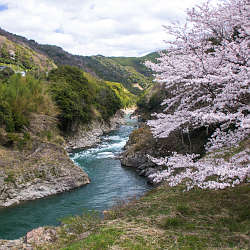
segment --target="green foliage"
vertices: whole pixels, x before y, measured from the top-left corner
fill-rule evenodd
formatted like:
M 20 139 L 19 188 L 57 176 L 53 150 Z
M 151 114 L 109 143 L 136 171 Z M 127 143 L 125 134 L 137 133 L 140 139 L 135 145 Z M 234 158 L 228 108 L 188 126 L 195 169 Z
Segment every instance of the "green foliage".
M 41 82 L 37 80 L 32 77 L 28 77 L 24 78 L 19 75 L 14 75 L 5 82 L 0 84 L 0 126 L 3 126 L 7 132 L 19 131 L 25 126 L 29 126 L 29 117 L 32 112 L 42 113 L 46 113 L 53 112 L 53 105 L 50 100 L 45 90 L 45 85 Z
M 145 111 L 151 112 L 155 110 L 159 110 L 159 109 L 164 98 L 164 93 L 160 92 L 162 91 L 159 91 L 151 93 L 146 92 L 138 99 L 137 103 L 138 107 L 144 110 Z
M 106 81 L 106 83 L 115 93 L 119 99 L 121 103 L 122 107 L 123 108 L 127 108 L 132 106 L 136 104 L 135 103 L 136 99 L 137 99 L 135 95 L 131 93 L 119 83 L 114 82 L 110 82 Z
M 116 111 L 122 108 L 122 104 L 121 100 L 114 90 L 103 83 L 104 84 L 99 85 L 97 91 L 97 93 L 95 101 L 95 105 L 97 109 L 101 114 L 102 118 L 107 121 L 110 117 L 116 113 Z
M 66 65 L 75 66 L 86 71 L 91 73 L 106 81 L 119 82 L 132 93 L 137 95 L 141 94 L 143 90 L 152 85 L 152 80 L 153 78 L 151 70 L 145 67 L 144 63 L 146 60 L 155 61 L 160 56 L 157 52 L 149 54 L 145 56 L 136 58 L 137 57 L 106 57 L 98 55 L 99 56 L 81 56 L 73 55 L 65 51 L 61 48 L 57 46 L 51 45 L 43 45 L 39 44 L 33 40 L 29 40 L 23 37 L 9 33 L 5 31 L 0 29 L 0 35 L 6 36 L 9 39 L 20 44 L 25 44 L 36 51 L 40 51 L 47 56 L 53 60 L 58 65 Z M 20 52 L 16 50 L 16 58 L 24 58 L 24 62 L 19 61 L 17 59 L 16 63 L 21 62 L 20 65 L 25 65 L 25 68 L 29 62 L 26 57 L 20 56 Z M 49 63 L 45 63 L 44 67 L 51 68 L 55 65 L 50 61 Z M 34 59 L 33 62 L 37 62 Z
M 177 211 L 183 215 L 189 215 L 195 212 L 193 211 L 189 208 L 189 207 L 184 204 L 181 204 L 177 206 Z
M 6 182 L 10 182 L 15 183 L 15 177 L 14 172 L 9 172 L 6 178 L 4 178 L 5 183 Z
M 162 223 L 163 228 L 167 229 L 180 226 L 183 224 L 183 220 L 181 218 L 177 217 L 168 217 L 170 218 L 166 218 Z
M 24 150 L 25 149 L 30 148 L 31 144 L 31 138 L 29 133 L 25 132 L 24 134 L 16 133 L 8 133 L 7 136 L 7 143 L 4 145 L 9 147 L 11 146 L 18 149 L 20 151 Z
M 133 67 L 130 65 L 124 66 L 120 64 L 117 60 L 113 60 L 113 58 L 110 58 L 102 56 L 92 56 L 90 57 L 81 57 L 84 61 L 87 67 L 94 71 L 99 77 L 107 81 L 118 82 L 120 83 L 132 93 L 135 94 L 139 94 L 143 91 L 142 90 L 134 86 L 134 85 L 138 84 L 141 88 L 145 88 L 151 85 L 152 84 L 152 80 L 151 78 L 146 76 L 139 72 Z
M 2 101 L 0 98 L 0 126 L 4 125 L 6 128 L 6 129 L 8 132 L 13 131 L 15 130 L 15 126 L 14 117 L 11 107 L 8 102 L 2 99 Z M 2 90 L 2 88 L 0 85 L 0 90 Z M 1 96 L 1 91 L 0 94 Z
M 141 115 L 141 119 L 143 120 L 147 120 L 151 119 L 151 114 L 155 112 L 163 111 L 166 107 L 161 105 L 164 99 L 168 98 L 167 94 L 164 88 L 164 87 L 160 85 L 162 84 L 156 83 L 154 85 L 145 90 L 137 100 L 137 103 L 138 109 Z
M 59 118 L 61 122 L 61 126 L 62 130 L 67 131 L 71 129 L 73 125 L 82 122 L 88 122 L 91 118 L 90 104 L 91 102 L 91 95 L 87 80 L 79 69 L 75 67 L 63 66 L 51 71 L 49 75 L 49 80 L 54 82 L 50 86 L 50 91 L 54 100 L 60 109 L 61 111 Z
M 54 100 L 60 109 L 61 111 L 59 117 L 61 124 L 61 129 L 68 132 L 77 127 L 81 123 L 86 123 L 97 118 L 101 118 L 107 121 L 112 116 L 116 113 L 116 111 L 122 108 L 127 107 L 132 104 L 132 99 L 133 95 L 126 90 L 118 83 L 108 83 L 93 77 L 76 67 L 68 66 L 61 66 L 56 69 L 52 70 L 49 75 L 49 82 L 51 80 L 50 91 Z
M 123 66 L 127 67 L 128 66 L 132 67 L 137 71 L 145 76 L 150 78 L 151 80 L 152 78 L 152 70 L 145 66 L 145 61 L 150 61 L 154 62 L 158 61 L 156 60 L 159 56 L 160 55 L 156 52 L 154 52 L 142 57 L 112 57 L 110 58 Z
M 6 31 L 6 34 L 2 34 L 7 37 L 1 37 L 0 44 L 0 65 L 8 66 L 17 72 L 20 71 L 41 73 L 42 72 L 46 72 L 51 69 L 55 67 L 55 65 L 51 59 L 49 59 L 44 55 L 38 53 L 34 51 L 27 46 L 24 46 L 23 43 L 18 44 L 18 39 L 13 38 L 13 41 L 5 38 L 12 38 Z M 0 33 L 5 32 L 2 30 L 0 30 Z M 2 79 L 1 74 L 0 75 L 0 79 Z

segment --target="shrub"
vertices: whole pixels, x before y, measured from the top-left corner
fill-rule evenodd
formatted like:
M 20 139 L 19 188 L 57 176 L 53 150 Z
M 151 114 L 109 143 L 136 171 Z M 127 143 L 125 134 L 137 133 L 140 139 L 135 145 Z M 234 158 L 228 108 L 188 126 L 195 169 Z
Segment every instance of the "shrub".
M 25 126 L 29 126 L 29 117 L 32 112 L 48 114 L 53 114 L 56 110 L 51 100 L 46 91 L 46 85 L 30 76 L 24 77 L 20 75 L 14 75 L 7 81 L 0 84 L 0 126 L 4 126 L 7 132 L 12 132 L 19 131 Z
M 92 101 L 93 95 L 93 91 L 90 87 L 87 79 L 83 75 L 82 71 L 75 67 L 66 66 L 62 66 L 57 69 L 51 71 L 49 75 L 49 80 L 53 82 L 50 86 L 50 92 L 54 100 L 60 109 L 61 111 L 59 117 L 62 130 L 69 132 L 73 127 L 73 125 L 79 124 L 81 122 L 87 122 L 91 120 L 91 112 L 90 105 Z
M 52 82 L 50 86 L 50 92 L 54 100 L 60 109 L 61 111 L 59 117 L 61 129 L 66 132 L 69 132 L 77 128 L 80 123 L 86 123 L 95 118 L 101 118 L 108 121 L 110 117 L 114 115 L 118 109 L 129 106 L 132 101 L 131 94 L 123 88 L 117 83 L 106 82 L 93 77 L 77 68 L 78 67 L 66 66 L 61 66 L 50 72 L 48 79 Z

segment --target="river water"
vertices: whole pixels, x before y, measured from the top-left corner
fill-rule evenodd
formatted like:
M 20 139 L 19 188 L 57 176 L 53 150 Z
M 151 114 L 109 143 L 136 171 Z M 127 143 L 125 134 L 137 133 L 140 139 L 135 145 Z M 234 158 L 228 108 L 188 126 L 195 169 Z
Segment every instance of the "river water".
M 129 135 L 137 125 L 137 121 L 127 118 L 127 122 L 118 129 L 106 135 L 102 136 L 102 141 L 98 146 L 88 149 L 72 153 L 70 156 L 73 161 L 87 172 L 91 180 L 91 183 L 75 190 L 68 192 L 33 201 L 25 202 L 20 205 L 8 208 L 0 209 L 0 239 L 15 239 L 24 235 L 29 231 L 40 226 L 49 225 L 59 225 L 59 219 L 67 216 L 81 214 L 85 211 L 96 210 L 100 212 L 109 208 L 120 200 L 126 200 L 128 197 L 141 195 L 151 188 L 145 179 L 141 177 L 132 169 L 121 167 L 120 161 L 116 157 L 122 150 L 128 139 Z

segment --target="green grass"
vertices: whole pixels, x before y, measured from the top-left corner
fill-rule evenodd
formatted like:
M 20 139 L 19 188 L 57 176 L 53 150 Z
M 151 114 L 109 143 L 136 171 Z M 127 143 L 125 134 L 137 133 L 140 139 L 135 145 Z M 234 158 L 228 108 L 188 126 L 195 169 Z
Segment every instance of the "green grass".
M 83 240 L 72 244 L 71 246 L 64 248 L 64 250 L 90 249 L 92 250 L 109 249 L 115 242 L 117 238 L 121 235 L 122 231 L 118 229 L 112 228 L 102 228 L 100 231 L 94 234 L 92 234 L 85 239 Z
M 249 232 L 250 232 L 250 184 L 243 184 L 237 187 L 224 190 L 212 191 L 198 189 L 187 192 L 183 192 L 183 187 L 170 188 L 165 183 L 149 192 L 140 199 L 131 199 L 129 203 L 121 202 L 104 214 L 104 220 L 100 221 L 96 220 L 96 215 L 87 219 L 83 217 L 79 219 L 71 220 L 64 229 L 65 234 L 56 242 L 45 249 L 139 249 L 151 249 L 248 249 L 250 242 Z M 82 233 L 88 233 L 87 237 L 81 237 Z

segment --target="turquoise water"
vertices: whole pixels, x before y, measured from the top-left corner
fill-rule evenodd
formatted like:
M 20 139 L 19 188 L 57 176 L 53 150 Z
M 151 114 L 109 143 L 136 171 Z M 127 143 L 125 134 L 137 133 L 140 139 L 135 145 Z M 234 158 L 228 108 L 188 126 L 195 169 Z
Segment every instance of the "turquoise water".
M 81 188 L 72 191 L 42 199 L 26 202 L 17 206 L 8 208 L 0 209 L 0 239 L 15 239 L 25 235 L 25 233 L 40 226 L 49 225 L 59 225 L 59 219 L 69 215 L 81 214 L 83 211 L 94 210 L 102 211 L 111 207 L 117 201 L 133 196 L 137 196 L 142 194 L 151 188 L 147 183 L 145 179 L 141 177 L 132 169 L 125 168 L 121 167 L 120 161 L 116 157 L 121 151 L 127 140 L 129 135 L 137 124 L 136 120 L 127 119 L 127 124 L 122 126 L 117 130 L 110 133 L 102 137 L 102 142 L 96 147 L 73 153 L 70 156 L 73 161 L 87 172 L 91 180 L 91 183 Z

